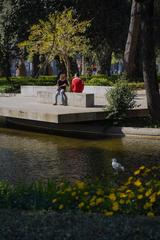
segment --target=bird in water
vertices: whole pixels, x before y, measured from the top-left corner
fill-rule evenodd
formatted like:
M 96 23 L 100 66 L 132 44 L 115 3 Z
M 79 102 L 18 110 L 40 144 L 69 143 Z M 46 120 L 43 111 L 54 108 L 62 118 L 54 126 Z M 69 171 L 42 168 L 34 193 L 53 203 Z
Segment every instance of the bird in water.
M 113 158 L 112 161 L 112 167 L 116 172 L 123 171 L 124 171 L 124 168 L 121 164 L 117 162 L 117 159 Z

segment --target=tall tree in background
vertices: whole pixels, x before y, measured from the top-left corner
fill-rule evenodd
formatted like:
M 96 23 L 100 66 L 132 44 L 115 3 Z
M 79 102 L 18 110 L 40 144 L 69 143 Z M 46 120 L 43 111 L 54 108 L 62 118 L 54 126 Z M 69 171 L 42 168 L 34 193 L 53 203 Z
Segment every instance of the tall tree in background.
M 135 60 L 135 53 L 137 48 L 138 42 L 138 36 L 141 31 L 142 51 L 142 62 L 143 78 L 145 86 L 147 99 L 148 108 L 151 115 L 154 120 L 159 121 L 160 119 L 160 97 L 157 78 L 156 71 L 155 47 L 154 34 L 154 0 L 132 0 L 132 9 L 131 13 L 130 26 L 126 46 L 125 57 L 126 63 L 128 68 L 132 68 Z
M 141 19 L 141 7 L 139 3 L 135 0 L 132 0 L 131 12 L 129 29 L 128 34 L 126 45 L 125 47 L 124 58 L 125 69 L 127 73 L 129 80 L 135 80 L 136 64 L 137 60 L 138 62 L 137 55 L 137 51 L 141 49 L 138 49 L 138 45 L 140 40 Z
M 101 1 L 97 0 L 71 0 L 70 2 L 80 15 L 80 20 L 88 19 L 92 19 L 92 23 L 91 27 L 87 32 L 89 38 L 92 45 L 92 49 L 97 55 L 98 60 L 101 68 L 101 73 L 106 73 L 106 69 L 110 69 L 111 59 L 111 55 L 112 51 L 119 52 L 123 52 L 124 50 L 128 29 L 129 15 L 129 5 L 128 0 L 121 1 L 123 0 L 114 0 L 110 1 L 102 0 Z
M 10 62 L 13 54 L 14 55 L 15 53 L 15 47 L 17 40 L 17 35 L 15 30 L 16 28 L 15 11 L 14 7 L 13 2 L 12 0 L 4 0 L 6 1 L 2 1 L 1 5 L 0 18 L 0 62 L 1 70 L 8 80 L 11 75 L 10 68 Z
M 158 83 L 156 71 L 155 47 L 154 36 L 154 0 L 139 0 L 139 2 L 141 6 L 141 21 L 142 41 L 142 50 L 143 76 L 147 98 L 148 108 L 153 119 L 159 121 L 160 119 L 160 97 Z
M 14 54 L 14 58 L 20 54 L 22 60 L 24 53 L 19 51 L 17 47 L 17 43 L 24 40 L 28 38 L 29 32 L 28 32 L 31 26 L 39 21 L 39 19 L 43 19 L 47 18 L 49 14 L 59 9 L 61 5 L 61 1 L 57 0 L 1 0 L 0 3 L 1 4 L 0 11 L 0 57 L 1 67 L 3 72 L 6 76 L 10 76 L 10 60 Z M 36 55 L 33 60 L 34 60 L 34 69 L 38 70 L 39 59 Z
M 71 9 L 66 9 L 62 12 L 55 12 L 54 14 L 50 14 L 46 21 L 40 20 L 38 24 L 32 26 L 28 40 L 21 43 L 18 45 L 22 48 L 26 47 L 31 57 L 36 54 L 43 56 L 44 55 L 46 59 L 45 64 L 47 64 L 50 62 L 58 55 L 60 59 L 64 62 L 66 69 L 67 76 L 69 77 L 70 73 L 70 57 L 74 56 L 78 53 L 86 53 L 89 48 L 89 44 L 88 40 L 85 36 L 85 32 L 90 25 L 90 21 L 81 21 L 80 23 L 74 15 L 74 11 Z

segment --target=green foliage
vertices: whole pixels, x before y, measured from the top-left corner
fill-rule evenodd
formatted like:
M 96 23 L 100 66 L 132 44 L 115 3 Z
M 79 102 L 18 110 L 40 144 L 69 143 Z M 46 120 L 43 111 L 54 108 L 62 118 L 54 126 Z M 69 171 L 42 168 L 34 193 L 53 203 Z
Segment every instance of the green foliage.
M 107 100 L 107 104 L 106 109 L 109 113 L 110 114 L 106 117 L 108 118 L 112 118 L 115 119 L 124 118 L 126 115 L 128 109 L 131 109 L 135 107 L 135 102 L 134 100 L 135 94 L 126 81 L 118 81 L 114 86 L 106 95 Z
M 84 80 L 86 85 L 101 86 L 111 86 L 117 81 L 118 77 L 117 75 L 108 76 L 104 74 L 97 74 L 99 75 L 89 76 L 81 76 L 81 80 L 82 79 Z
M 86 85 L 97 86 L 112 86 L 113 85 L 112 81 L 108 80 L 110 79 L 104 78 L 93 78 L 95 77 L 91 78 L 88 82 L 87 80 Z
M 55 76 L 39 76 L 38 78 L 26 77 L 11 77 L 10 80 L 10 85 L 8 82 L 6 79 L 7 78 L 0 78 L 0 92 L 3 93 L 20 92 L 20 86 L 23 85 L 28 85 L 45 86 L 51 86 L 56 85 L 57 79 L 57 77 Z
M 144 82 L 130 82 L 132 83 L 128 83 L 128 85 L 131 89 L 136 90 L 140 89 L 144 89 Z
M 49 62 L 53 60 L 57 56 L 64 61 L 67 71 L 69 67 L 69 57 L 74 57 L 77 53 L 81 53 L 85 54 L 89 48 L 89 43 L 87 38 L 85 37 L 85 33 L 87 29 L 90 25 L 90 21 L 83 21 L 79 22 L 74 13 L 73 9 L 66 9 L 62 12 L 56 12 L 50 15 L 46 21 L 40 20 L 38 24 L 32 26 L 29 35 L 28 40 L 23 42 L 19 44 L 19 47 L 22 48 L 26 47 L 28 52 L 31 58 L 35 54 L 46 55 L 46 61 Z

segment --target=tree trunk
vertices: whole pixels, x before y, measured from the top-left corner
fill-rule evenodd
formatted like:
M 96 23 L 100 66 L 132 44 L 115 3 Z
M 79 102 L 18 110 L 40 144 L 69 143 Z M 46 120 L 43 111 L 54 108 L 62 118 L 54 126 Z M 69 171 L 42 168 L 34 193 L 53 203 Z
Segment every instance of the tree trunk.
M 74 75 L 75 73 L 79 73 L 79 71 L 77 63 L 75 58 L 71 58 L 70 56 L 70 62 L 71 74 Z
M 69 79 L 71 71 L 70 70 L 70 61 L 68 56 L 66 54 L 64 57 L 64 61 L 66 69 L 66 70 L 67 79 Z
M 130 80 L 132 80 L 133 73 L 135 72 L 136 51 L 139 37 L 140 29 L 141 18 L 140 13 L 140 5 L 136 0 L 132 0 L 131 14 L 130 21 L 129 30 L 126 44 L 124 56 L 124 61 L 125 69 Z
M 106 75 L 110 76 L 111 64 L 112 51 L 110 48 L 108 51 L 102 54 L 99 54 L 98 60 L 99 62 L 100 70 L 100 74 L 108 74 Z
M 39 54 L 37 54 L 33 56 L 33 61 L 32 62 L 33 66 L 32 71 L 32 77 L 38 77 L 39 76 L 40 64 Z
M 146 91 L 148 108 L 151 115 L 154 120 L 159 121 L 160 119 L 160 97 L 158 83 L 156 73 L 155 49 L 153 27 L 154 7 L 154 0 L 144 0 L 141 4 L 142 17 L 141 18 L 142 43 L 142 53 L 143 71 L 143 75 Z
M 86 75 L 86 69 L 85 62 L 85 58 L 83 54 L 82 56 L 82 70 L 81 75 Z
M 27 75 L 26 68 L 24 61 L 24 60 L 21 56 L 21 60 L 20 58 L 18 65 L 19 71 L 19 75 L 17 76 L 26 76 Z

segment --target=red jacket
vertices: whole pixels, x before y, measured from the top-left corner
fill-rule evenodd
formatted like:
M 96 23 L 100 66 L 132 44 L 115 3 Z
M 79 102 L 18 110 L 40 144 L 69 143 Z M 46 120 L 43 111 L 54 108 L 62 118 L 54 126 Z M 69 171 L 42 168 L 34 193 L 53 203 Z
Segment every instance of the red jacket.
M 72 79 L 71 86 L 71 90 L 72 92 L 81 93 L 83 91 L 84 87 L 84 82 L 78 77 L 76 77 Z

